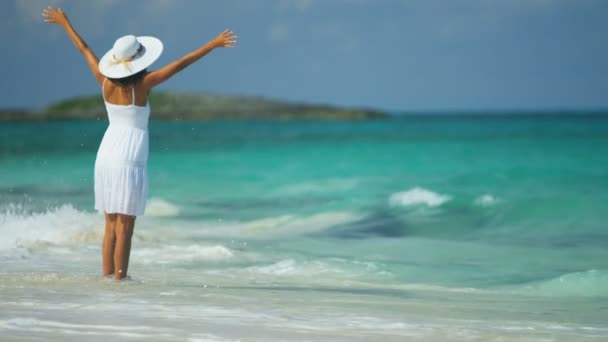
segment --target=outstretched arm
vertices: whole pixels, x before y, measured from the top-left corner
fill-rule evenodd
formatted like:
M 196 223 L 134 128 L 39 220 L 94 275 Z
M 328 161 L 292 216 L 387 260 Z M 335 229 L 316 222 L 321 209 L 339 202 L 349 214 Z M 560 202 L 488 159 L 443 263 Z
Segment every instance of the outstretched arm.
M 237 37 L 231 30 L 225 30 L 216 37 L 201 47 L 173 62 L 155 71 L 151 72 L 144 77 L 143 82 L 144 87 L 150 89 L 167 80 L 177 73 L 198 60 L 216 48 L 224 47 L 231 48 L 235 46 Z
M 43 20 L 48 23 L 55 23 L 62 26 L 72 41 L 85 58 L 86 61 L 98 82 L 101 83 L 105 77 L 100 72 L 98 68 L 98 59 L 85 42 L 73 28 L 66 15 L 60 8 L 56 9 L 50 6 L 42 11 L 42 15 L 45 19 Z

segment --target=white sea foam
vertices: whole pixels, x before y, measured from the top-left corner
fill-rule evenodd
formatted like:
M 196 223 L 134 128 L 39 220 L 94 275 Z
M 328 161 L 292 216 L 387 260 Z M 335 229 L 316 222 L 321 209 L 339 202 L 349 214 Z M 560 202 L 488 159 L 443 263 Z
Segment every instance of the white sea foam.
M 177 216 L 180 212 L 180 208 L 174 204 L 166 200 L 159 198 L 152 198 L 147 201 L 145 211 L 145 216 L 162 217 L 166 217 Z
M 221 245 L 206 246 L 200 245 L 179 246 L 173 245 L 167 245 L 157 248 L 141 248 L 135 249 L 131 252 L 137 262 L 148 264 L 163 264 L 176 263 L 193 262 L 216 261 L 226 260 L 234 257 L 233 251 Z
M 170 335 L 161 333 L 165 329 L 156 327 L 142 326 L 128 326 L 95 324 L 85 324 L 71 323 L 39 319 L 31 317 L 18 317 L 6 320 L 0 322 L 0 326 L 8 330 L 12 330 L 45 333 L 52 333 L 64 335 L 102 336 L 111 337 L 113 336 L 125 338 L 147 338 Z M 153 329 L 154 333 L 150 333 Z
M 278 275 L 293 274 L 296 270 L 296 265 L 295 261 L 291 259 L 286 259 L 288 260 L 283 260 L 273 264 L 264 266 L 257 266 L 248 268 L 249 271 L 256 273 Z
M 402 206 L 407 207 L 412 206 L 425 205 L 429 207 L 436 207 L 440 206 L 451 199 L 451 197 L 447 195 L 442 195 L 419 187 L 415 187 L 407 191 L 394 193 L 390 196 L 389 200 L 389 204 L 393 206 Z
M 290 259 L 285 259 L 268 265 L 256 266 L 252 266 L 245 269 L 246 272 L 260 275 L 280 277 L 312 277 L 322 275 L 326 276 L 332 275 L 334 280 L 336 275 L 342 278 L 348 278 L 355 275 L 344 270 L 321 261 L 311 261 L 307 262 Z
M 604 270 L 597 270 L 593 269 L 582 272 L 576 272 L 564 274 L 558 277 L 548 280 L 516 287 L 515 292 L 531 293 L 536 295 L 553 297 L 551 296 L 596 297 L 608 297 L 608 271 Z
M 241 340 L 235 340 L 229 339 L 215 335 L 211 334 L 195 334 L 195 336 L 193 337 L 189 337 L 187 341 L 190 342 L 237 342 Z
M 99 241 L 101 233 L 102 217 L 96 214 L 79 211 L 69 204 L 40 213 L 28 213 L 19 209 L 11 208 L 0 213 L 0 230 L 2 234 L 0 241 L 0 250 L 7 250 L 22 247 L 30 249 L 38 246 L 51 244 L 70 245 L 83 242 Z
M 490 194 L 484 194 L 475 199 L 474 203 L 477 205 L 485 207 L 493 205 L 499 200 L 494 196 Z
M 362 277 L 377 276 L 382 275 L 375 264 L 368 262 L 346 261 L 335 259 L 326 261 L 318 260 L 297 260 L 289 258 L 280 260 L 270 264 L 253 266 L 248 267 L 243 270 L 247 273 L 268 276 L 273 276 L 279 278 L 287 278 L 298 279 L 303 277 L 307 279 L 306 283 L 317 283 L 322 282 L 331 283 L 337 280 L 349 280 L 354 281 Z M 314 277 L 322 275 L 322 278 L 312 279 L 309 277 Z

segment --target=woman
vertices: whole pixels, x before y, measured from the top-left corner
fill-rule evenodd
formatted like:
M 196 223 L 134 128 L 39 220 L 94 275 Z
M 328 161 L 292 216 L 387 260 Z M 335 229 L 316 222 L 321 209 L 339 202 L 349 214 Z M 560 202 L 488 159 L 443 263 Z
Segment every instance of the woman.
M 231 30 L 226 30 L 201 47 L 173 62 L 155 71 L 146 70 L 160 56 L 163 47 L 161 41 L 153 37 L 124 36 L 118 39 L 111 50 L 106 53 L 100 61 L 74 29 L 63 11 L 50 6 L 42 12 L 45 22 L 58 24 L 63 28 L 84 57 L 102 89 L 102 93 L 110 123 L 105 133 L 99 148 L 95 164 L 95 208 L 105 213 L 105 231 L 102 248 L 102 268 L 104 276 L 109 277 L 113 275 L 116 280 L 124 279 L 127 275 L 131 241 L 136 216 L 143 215 L 147 195 L 148 121 L 150 110 L 147 96 L 150 90 L 201 58 L 215 48 L 224 47 L 233 48 L 237 38 Z

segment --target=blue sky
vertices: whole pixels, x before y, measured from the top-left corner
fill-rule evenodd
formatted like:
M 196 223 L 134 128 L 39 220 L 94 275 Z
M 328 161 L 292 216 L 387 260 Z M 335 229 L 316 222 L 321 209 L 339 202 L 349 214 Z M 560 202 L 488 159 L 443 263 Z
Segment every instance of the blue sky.
M 100 58 L 117 38 L 125 34 L 154 35 L 163 40 L 166 51 L 153 68 L 169 62 L 203 44 L 225 28 L 232 28 L 240 38 L 236 49 L 215 51 L 163 85 L 159 89 L 253 95 L 307 102 L 370 107 L 392 110 L 577 109 L 608 108 L 608 1 L 598 0 L 236 0 L 211 1 L 201 0 L 66 0 L 60 1 L 4 0 L 0 8 L 0 37 L 3 46 L 0 108 L 38 108 L 66 97 L 99 93 L 99 88 L 82 58 L 59 26 L 43 24 L 39 15 L 49 2 L 64 9 L 75 27 Z

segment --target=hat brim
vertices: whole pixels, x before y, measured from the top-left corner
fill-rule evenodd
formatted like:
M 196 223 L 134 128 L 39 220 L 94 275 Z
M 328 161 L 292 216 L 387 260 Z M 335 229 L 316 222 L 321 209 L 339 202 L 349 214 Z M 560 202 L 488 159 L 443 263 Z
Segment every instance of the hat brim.
M 154 37 L 147 36 L 135 37 L 143 47 L 143 53 L 132 60 L 124 63 L 115 63 L 112 48 L 100 59 L 98 67 L 100 72 L 107 77 L 117 79 L 127 77 L 137 73 L 149 67 L 155 61 L 159 58 L 163 50 L 163 45 L 161 41 Z

